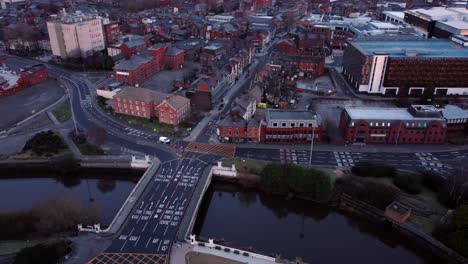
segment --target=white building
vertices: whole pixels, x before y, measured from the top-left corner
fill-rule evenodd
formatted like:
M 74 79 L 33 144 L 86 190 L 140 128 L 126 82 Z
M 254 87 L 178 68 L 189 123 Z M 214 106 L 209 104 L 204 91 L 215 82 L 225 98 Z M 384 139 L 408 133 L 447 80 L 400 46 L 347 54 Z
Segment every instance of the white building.
M 63 58 L 78 57 L 86 57 L 91 55 L 97 51 L 105 50 L 105 37 L 103 31 L 103 25 L 101 17 L 94 15 L 85 15 L 78 11 L 72 14 L 67 14 L 64 10 L 60 16 L 54 14 L 51 21 L 47 22 L 47 26 L 53 55 Z
M 5 9 L 10 8 L 11 5 L 17 3 L 21 2 L 25 2 L 25 0 L 0 0 L 0 5 L 2 9 Z

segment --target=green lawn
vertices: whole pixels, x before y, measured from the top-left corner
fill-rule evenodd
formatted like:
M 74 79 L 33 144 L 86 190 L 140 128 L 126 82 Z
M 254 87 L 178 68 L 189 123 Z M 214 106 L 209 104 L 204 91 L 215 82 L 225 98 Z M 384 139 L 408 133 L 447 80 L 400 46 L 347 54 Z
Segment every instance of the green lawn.
M 35 246 L 43 241 L 37 240 L 27 240 L 23 241 L 19 240 L 20 241 L 0 241 L 0 255 L 13 254 L 18 252 L 22 250 L 23 248 Z
M 78 143 L 75 142 L 76 145 L 80 151 L 81 154 L 84 155 L 94 156 L 97 155 L 103 155 L 105 154 L 104 150 L 99 147 L 88 142 Z
M 156 121 L 151 122 L 149 119 L 138 117 L 128 115 L 124 115 L 118 114 L 117 116 L 128 122 L 129 124 L 136 125 L 151 129 L 155 132 L 157 132 L 169 134 L 175 136 L 180 136 L 181 132 L 179 131 L 175 131 L 175 129 L 173 126 L 166 124 L 160 123 Z
M 243 159 L 231 158 L 229 159 L 225 159 L 222 161 L 222 165 L 226 167 L 231 167 L 234 163 L 237 170 L 245 172 L 251 172 L 255 174 L 260 174 L 262 170 L 266 165 L 269 162 L 259 160 Z
M 52 112 L 59 122 L 62 123 L 68 120 L 72 117 L 71 107 L 69 102 L 67 100 L 67 102 L 62 104 L 58 107 L 53 110 Z

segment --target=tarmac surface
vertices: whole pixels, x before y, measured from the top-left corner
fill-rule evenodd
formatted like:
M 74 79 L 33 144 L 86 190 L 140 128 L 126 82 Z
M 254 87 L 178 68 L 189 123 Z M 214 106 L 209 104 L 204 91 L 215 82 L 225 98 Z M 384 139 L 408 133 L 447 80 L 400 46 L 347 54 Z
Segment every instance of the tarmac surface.
M 0 120 L 0 131 L 5 130 L 11 127 L 15 124 L 27 118 L 33 114 L 52 104 L 61 98 L 65 93 L 64 88 L 62 88 L 58 82 L 54 80 L 49 80 L 27 88 L 11 96 L 0 97 Z
M 105 251 L 89 262 L 93 264 L 102 263 L 167 263 L 168 255 L 175 240 L 179 227 L 198 181 L 204 169 L 211 161 L 212 157 L 202 157 L 196 154 L 187 154 L 185 158 L 166 161 L 161 164 L 156 174 L 136 203 L 132 211 L 129 215 L 119 235 Z M 113 262 L 118 258 L 119 262 Z

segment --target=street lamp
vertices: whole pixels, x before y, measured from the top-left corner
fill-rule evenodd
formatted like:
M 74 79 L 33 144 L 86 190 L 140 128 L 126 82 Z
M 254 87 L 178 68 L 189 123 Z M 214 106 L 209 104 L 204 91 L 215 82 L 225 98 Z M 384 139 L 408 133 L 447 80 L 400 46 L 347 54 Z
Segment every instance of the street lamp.
M 315 133 L 315 127 L 312 126 L 312 136 L 311 140 L 310 151 L 308 167 L 310 168 L 311 166 L 312 156 L 314 143 Z M 314 114 L 315 121 L 317 116 L 315 115 Z

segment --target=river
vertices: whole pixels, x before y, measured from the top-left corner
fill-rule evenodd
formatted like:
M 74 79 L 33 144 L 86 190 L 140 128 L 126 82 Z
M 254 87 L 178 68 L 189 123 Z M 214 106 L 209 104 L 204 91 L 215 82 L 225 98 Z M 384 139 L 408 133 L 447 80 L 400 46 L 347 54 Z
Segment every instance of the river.
M 98 206 L 100 214 L 101 225 L 105 226 L 109 225 L 135 185 L 138 178 L 134 175 L 128 180 L 122 180 L 125 175 L 110 178 L 108 175 L 102 180 L 98 180 L 103 176 L 96 174 L 86 174 L 80 179 L 64 182 L 50 176 L 46 177 L 39 177 L 36 175 L 32 178 L 23 178 L 23 174 L 19 179 L 17 175 L 7 178 L 3 175 L 0 181 L 0 212 L 10 212 L 31 209 L 37 201 L 45 200 L 52 197 L 67 197 L 79 199 L 85 204 L 94 203 Z
M 253 191 L 242 190 L 233 185 L 224 183 L 214 182 L 207 191 L 200 209 L 194 228 L 194 233 L 205 239 L 210 238 L 220 239 L 233 246 L 246 249 L 250 247 L 261 253 L 273 256 L 277 253 L 293 261 L 298 255 L 307 263 L 325 263 L 329 264 L 354 263 L 370 263 L 388 264 L 400 263 L 423 264 L 442 263 L 433 256 L 410 243 L 406 239 L 391 231 L 389 227 L 345 214 L 325 206 L 317 205 L 307 201 L 293 199 L 287 200 L 278 196 L 259 194 Z

